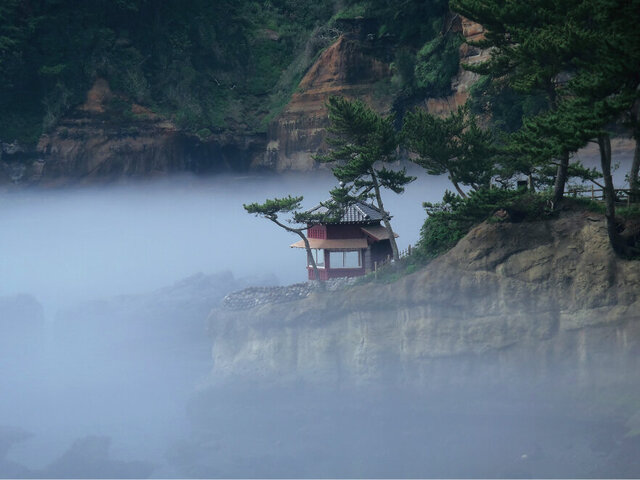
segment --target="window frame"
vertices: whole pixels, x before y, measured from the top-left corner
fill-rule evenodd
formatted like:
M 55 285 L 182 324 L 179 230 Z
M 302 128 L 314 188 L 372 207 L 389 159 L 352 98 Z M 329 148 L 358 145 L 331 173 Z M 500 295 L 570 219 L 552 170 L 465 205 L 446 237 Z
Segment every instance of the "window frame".
M 360 248 L 355 250 L 329 251 L 329 265 L 331 269 L 362 269 L 362 252 Z M 357 266 L 346 266 L 346 253 L 356 253 L 358 259 Z M 334 265 L 333 258 L 335 254 L 341 254 L 342 259 L 339 265 Z

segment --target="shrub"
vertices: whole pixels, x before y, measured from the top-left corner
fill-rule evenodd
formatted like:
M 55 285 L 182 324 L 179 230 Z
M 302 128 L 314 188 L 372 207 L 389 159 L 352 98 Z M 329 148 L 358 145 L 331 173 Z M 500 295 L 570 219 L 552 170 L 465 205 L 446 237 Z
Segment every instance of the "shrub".
M 468 198 L 464 199 L 447 191 L 441 203 L 436 204 L 424 203 L 428 216 L 421 230 L 419 242 L 415 254 L 426 259 L 433 258 L 449 250 L 477 224 L 487 219 L 499 209 L 504 209 L 508 214 L 507 218 L 512 222 L 529 221 L 540 219 L 548 215 L 547 203 L 548 199 L 546 194 L 535 194 L 523 191 L 500 189 L 488 189 L 470 193 Z
M 211 130 L 210 130 L 207 128 L 202 128 L 196 132 L 196 134 L 200 140 L 205 140 L 211 136 L 212 134 Z

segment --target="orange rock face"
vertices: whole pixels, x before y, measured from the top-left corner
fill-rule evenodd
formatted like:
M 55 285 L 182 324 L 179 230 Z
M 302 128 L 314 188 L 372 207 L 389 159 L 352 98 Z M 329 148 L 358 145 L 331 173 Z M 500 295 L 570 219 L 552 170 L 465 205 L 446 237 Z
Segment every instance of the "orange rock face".
M 329 96 L 336 95 L 362 99 L 380 112 L 387 112 L 391 109 L 392 97 L 376 94 L 376 83 L 391 76 L 390 65 L 375 56 L 374 51 L 380 48 L 379 41 L 359 32 L 343 34 L 332 46 L 323 52 L 301 81 L 297 91 L 283 111 L 272 123 L 269 128 L 265 154 L 254 159 L 252 166 L 280 171 L 287 170 L 308 170 L 319 167 L 312 156 L 326 148 L 325 139 L 328 121 L 325 103 Z M 433 113 L 445 115 L 465 103 L 469 95 L 469 89 L 478 76 L 461 68 L 452 81 L 452 93 L 449 97 L 425 99 L 422 105 Z M 451 19 L 450 29 L 460 32 L 469 40 L 476 41 L 484 37 L 484 27 L 458 15 Z M 463 43 L 460 49 L 461 63 L 473 63 L 487 59 L 487 52 Z
M 379 111 L 387 110 L 390 105 L 390 99 L 375 95 L 375 83 L 390 75 L 389 65 L 373 56 L 372 46 L 347 34 L 342 36 L 331 46 L 324 51 L 302 79 L 297 91 L 283 111 L 270 126 L 268 134 L 268 143 L 264 156 L 256 159 L 253 166 L 278 170 L 308 170 L 317 166 L 312 156 L 325 147 L 325 130 L 328 125 L 327 111 L 324 103 L 332 95 L 363 99 Z
M 240 143 L 236 139 L 212 138 L 206 142 L 180 131 L 172 122 L 138 104 L 123 103 L 130 106 L 129 112 L 116 112 L 111 101 L 116 98 L 124 98 L 112 92 L 107 81 L 98 78 L 88 93 L 86 102 L 61 120 L 54 130 L 40 138 L 37 148 L 38 159 L 25 171 L 21 178 L 22 183 L 37 183 L 49 185 L 65 185 L 71 183 L 93 183 L 124 180 L 130 178 L 145 178 L 183 172 L 204 174 L 247 169 L 250 162 L 262 149 L 264 138 L 246 138 Z M 126 121 L 121 117 L 126 113 Z
M 446 116 L 460 106 L 464 105 L 469 97 L 469 89 L 477 79 L 478 75 L 466 70 L 461 66 L 457 74 L 452 81 L 452 93 L 449 97 L 427 99 L 424 105 L 430 113 Z M 462 33 L 466 40 L 473 42 L 484 39 L 484 33 L 485 31 L 483 26 L 464 17 L 458 16 L 452 20 L 455 22 L 454 28 Z M 487 60 L 489 55 L 488 51 L 463 43 L 460 48 L 460 65 L 477 63 Z

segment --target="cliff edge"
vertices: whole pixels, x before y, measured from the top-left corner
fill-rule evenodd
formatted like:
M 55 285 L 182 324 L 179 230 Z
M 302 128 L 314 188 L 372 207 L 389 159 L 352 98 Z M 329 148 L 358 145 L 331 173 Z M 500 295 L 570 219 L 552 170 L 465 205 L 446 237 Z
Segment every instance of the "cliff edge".
M 501 381 L 525 375 L 532 379 L 568 381 L 582 383 L 627 381 L 640 368 L 640 270 L 638 262 L 617 258 L 609 246 L 603 216 L 588 212 L 565 211 L 557 219 L 528 223 L 483 223 L 472 230 L 458 245 L 420 271 L 387 285 L 367 283 L 332 292 L 312 292 L 307 298 L 286 302 L 261 304 L 245 310 L 222 309 L 211 312 L 208 323 L 213 345 L 213 381 L 245 377 L 258 379 L 363 384 L 379 381 L 418 384 Z

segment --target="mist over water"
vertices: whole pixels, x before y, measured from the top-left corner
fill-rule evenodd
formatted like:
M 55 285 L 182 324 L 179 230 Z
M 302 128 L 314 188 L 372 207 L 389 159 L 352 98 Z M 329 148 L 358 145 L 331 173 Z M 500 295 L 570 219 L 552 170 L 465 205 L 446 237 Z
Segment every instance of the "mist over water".
M 252 217 L 244 211 L 242 204 L 277 196 L 304 195 L 303 207 L 310 208 L 328 197 L 328 190 L 337 184 L 329 172 L 321 171 L 306 175 L 219 177 L 211 179 L 179 178 L 127 185 L 41 191 L 31 190 L 0 194 L 0 222 L 3 226 L 3 234 L 0 238 L 0 295 L 28 292 L 36 296 L 45 307 L 48 317 L 60 308 L 86 300 L 121 294 L 141 293 L 165 286 L 197 272 L 211 273 L 229 270 L 239 277 L 274 273 L 282 284 L 306 280 L 304 252 L 286 248 L 298 238 L 265 220 Z M 423 201 L 439 201 L 446 187 L 451 189 L 445 178 L 422 177 L 402 195 L 386 194 L 385 204 L 394 216 L 394 227 L 400 235 L 399 246 L 415 243 L 425 214 L 421 205 Z
M 640 470 L 635 450 L 638 438 L 619 441 L 630 427 L 589 416 L 592 407 L 570 387 L 539 388 L 522 379 L 508 384 L 461 385 L 448 389 L 421 390 L 384 384 L 369 388 L 346 387 L 336 388 L 301 384 L 281 386 L 234 383 L 202 388 L 211 366 L 211 341 L 204 330 L 207 314 L 227 293 L 253 285 L 305 282 L 305 252 L 287 247 L 298 239 L 265 220 L 246 214 L 241 204 L 278 196 L 305 195 L 304 208 L 314 207 L 336 183 L 330 173 L 321 171 L 303 175 L 233 176 L 204 179 L 185 177 L 122 185 L 45 190 L 4 191 L 0 197 L 0 477 L 518 477 L 627 476 Z M 417 168 L 410 173 L 420 176 L 403 195 L 386 194 L 384 198 L 402 249 L 415 242 L 425 217 L 422 201 L 438 202 L 450 183 L 444 178 L 427 177 Z M 460 365 L 450 363 L 451 377 L 462 374 Z
M 267 221 L 247 214 L 241 204 L 289 194 L 305 196 L 304 207 L 308 209 L 327 197 L 336 180 L 327 171 L 304 175 L 225 177 L 202 179 L 185 177 L 123 185 L 44 190 L 7 191 L 0 193 L 0 298 L 7 299 L 0 325 L 3 347 L 0 362 L 0 447 L 0 476 L 180 476 L 185 474 L 166 458 L 174 443 L 191 435 L 185 407 L 210 368 L 210 342 L 204 330 L 207 313 L 228 292 L 256 284 L 284 284 L 306 281 L 304 252 L 287 247 L 298 239 Z M 385 204 L 392 213 L 401 249 L 416 242 L 424 216 L 422 201 L 438 201 L 448 185 L 444 178 L 422 177 L 402 195 L 386 194 Z

